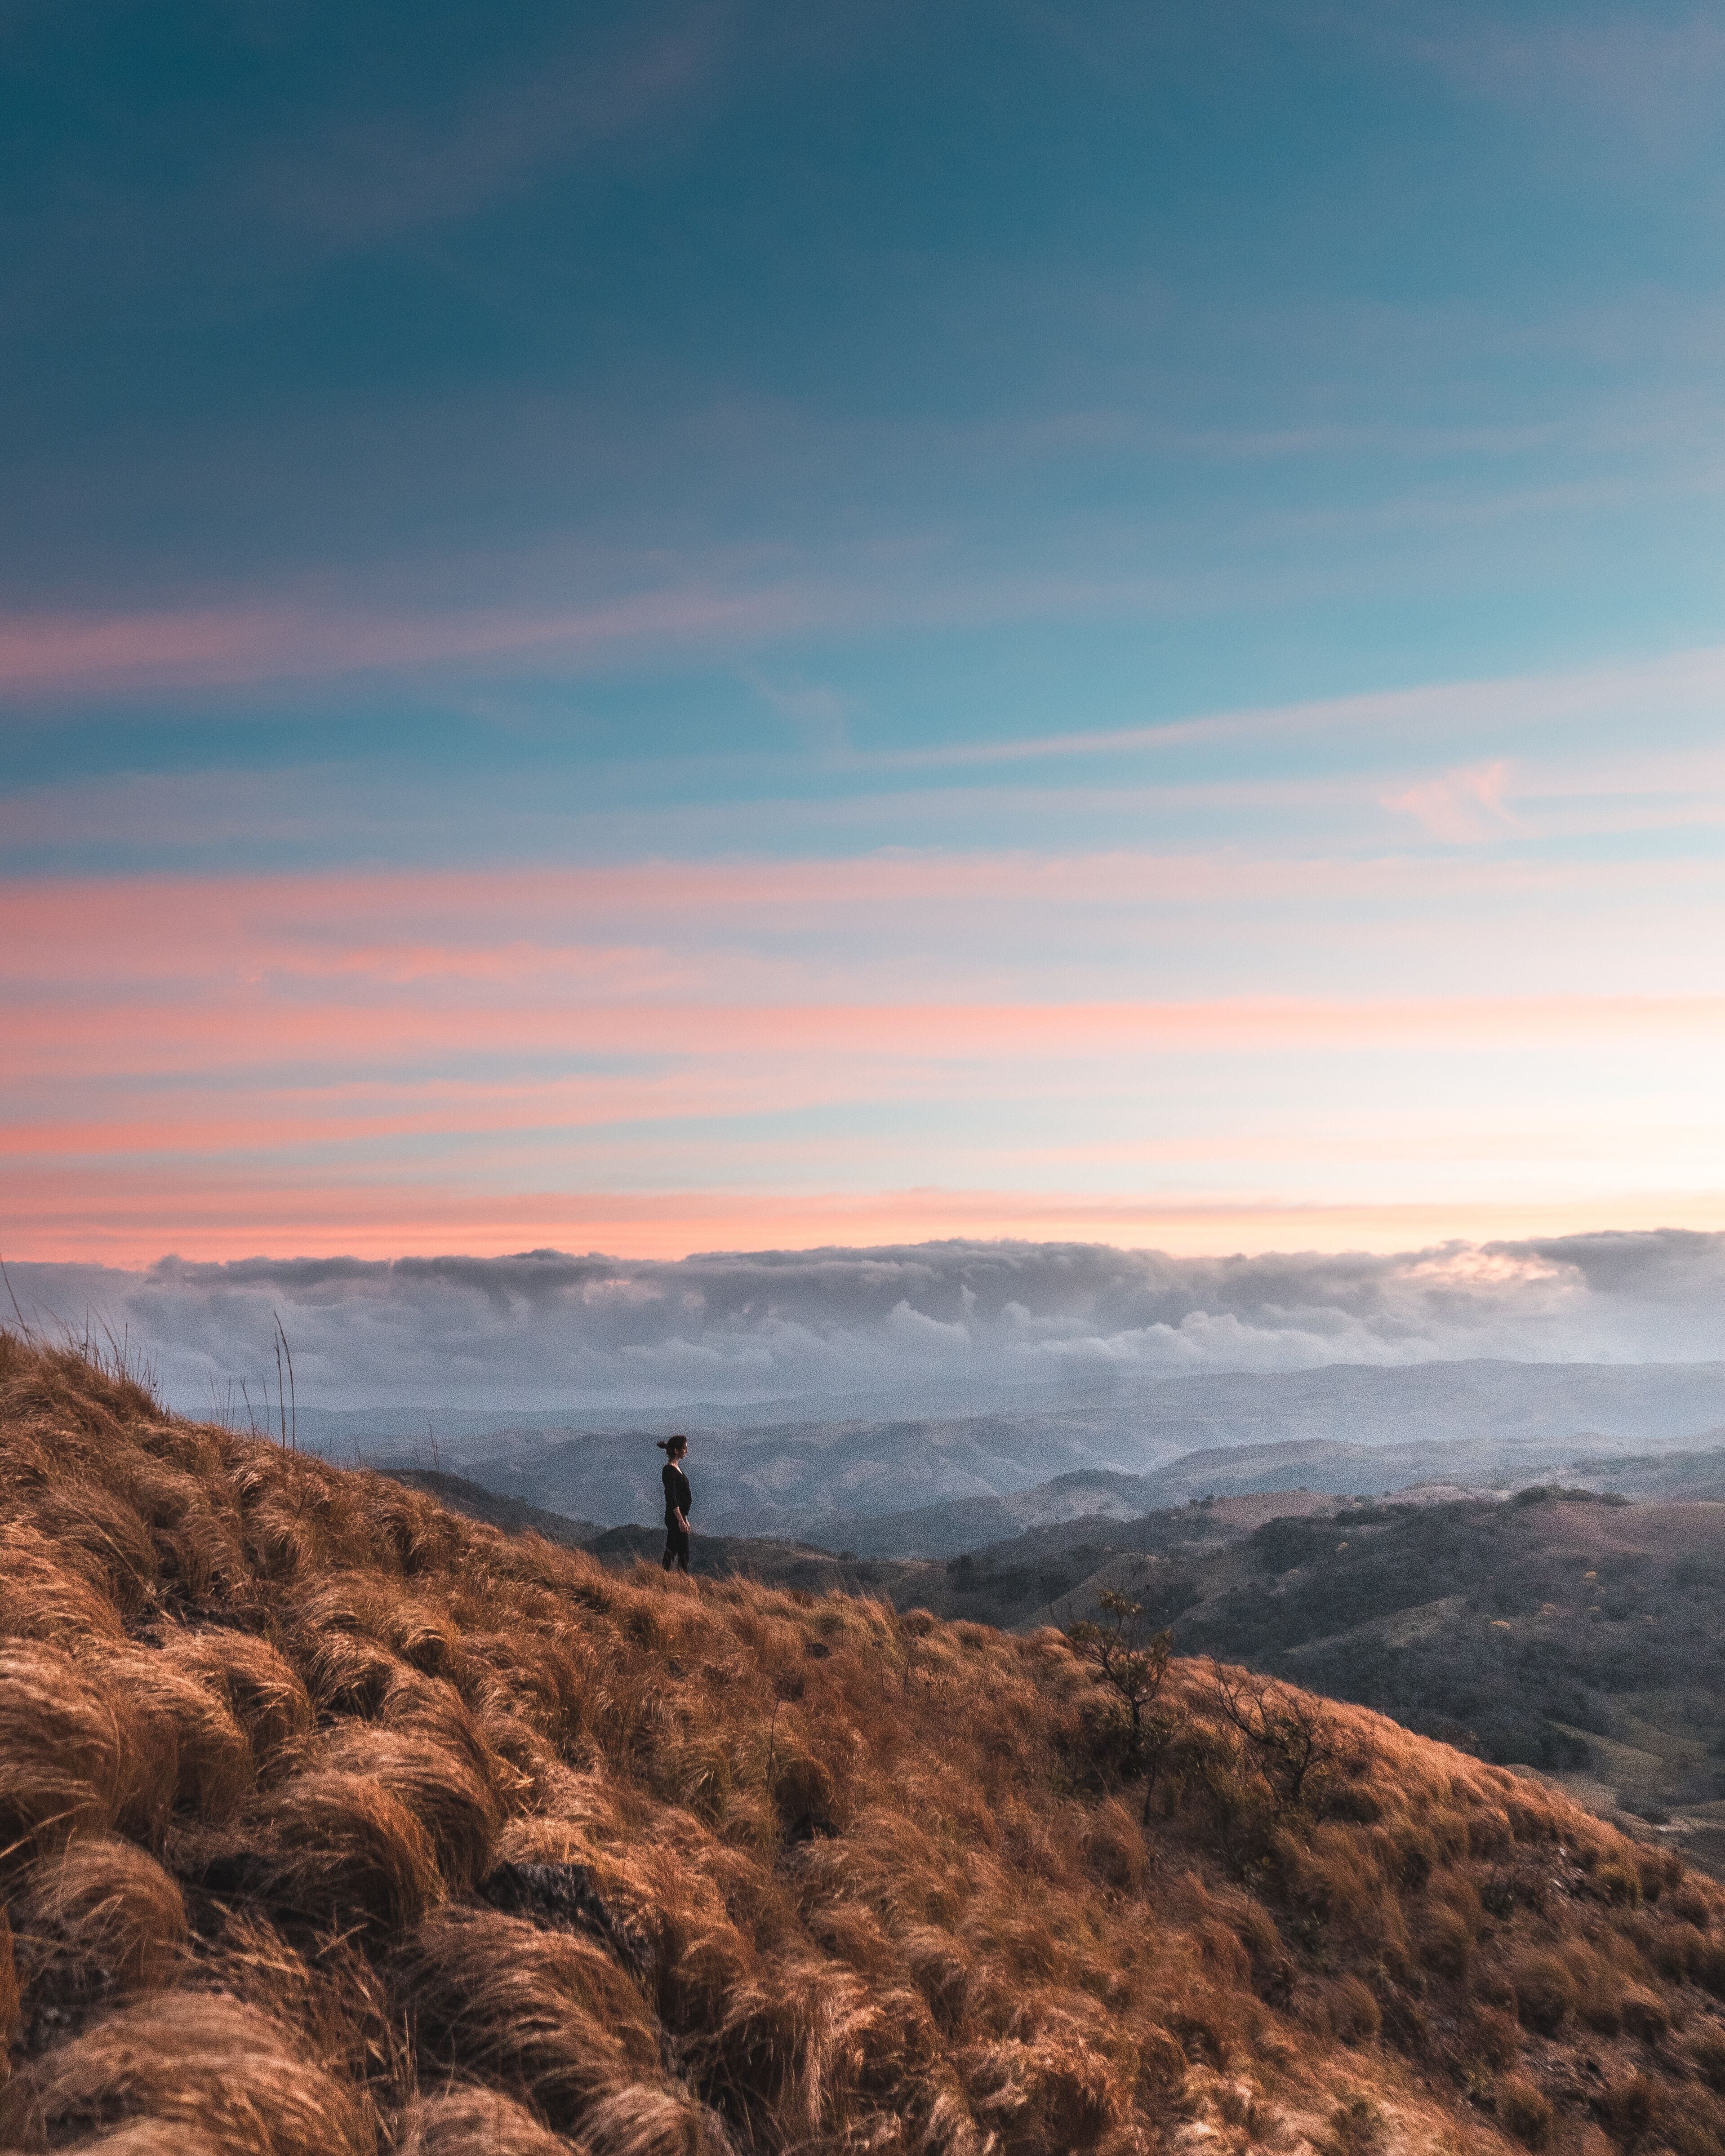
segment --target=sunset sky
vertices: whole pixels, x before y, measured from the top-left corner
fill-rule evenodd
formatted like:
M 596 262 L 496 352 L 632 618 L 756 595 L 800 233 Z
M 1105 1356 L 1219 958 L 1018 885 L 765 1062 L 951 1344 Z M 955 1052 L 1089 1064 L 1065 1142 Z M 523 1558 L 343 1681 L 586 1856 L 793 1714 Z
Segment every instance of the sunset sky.
M 867 0 L 593 6 L 0 0 L 0 1256 L 129 1267 L 162 1258 L 603 1250 L 624 1257 L 1009 1235 L 1203 1252 L 1368 1250 L 1627 1228 L 1725 1229 L 1725 13 L 1681 6 Z

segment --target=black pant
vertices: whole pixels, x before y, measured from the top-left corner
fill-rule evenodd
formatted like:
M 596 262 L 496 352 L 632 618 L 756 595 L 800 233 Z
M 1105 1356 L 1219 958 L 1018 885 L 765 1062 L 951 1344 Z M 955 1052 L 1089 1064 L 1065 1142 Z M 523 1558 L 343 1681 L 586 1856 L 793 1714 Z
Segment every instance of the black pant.
M 680 1528 L 671 1522 L 667 1522 L 665 1547 L 662 1561 L 662 1568 L 669 1573 L 675 1563 L 685 1574 L 689 1571 L 690 1552 L 690 1537 L 686 1528 Z

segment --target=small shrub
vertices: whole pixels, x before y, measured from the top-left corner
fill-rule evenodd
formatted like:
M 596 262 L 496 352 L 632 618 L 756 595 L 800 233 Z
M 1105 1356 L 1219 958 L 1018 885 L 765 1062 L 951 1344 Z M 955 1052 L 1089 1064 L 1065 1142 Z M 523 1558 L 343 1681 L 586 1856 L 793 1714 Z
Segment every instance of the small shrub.
M 1436 1842 L 1429 1831 L 1410 1820 L 1399 1823 L 1391 1837 L 1395 1854 L 1397 1881 L 1404 1888 L 1416 1892 L 1424 1887 L 1440 1860 Z
M 119 1808 L 136 1755 L 129 1758 L 114 1706 L 67 1655 L 44 1644 L 19 1641 L 0 1651 L 0 1869 L 16 1865 L 34 1848 L 61 1845 L 73 1832 L 105 1830 Z
M 1594 1889 L 1601 1899 L 1614 1906 L 1632 1907 L 1640 1906 L 1643 1897 L 1642 1881 L 1638 1872 L 1624 1862 L 1608 1862 L 1601 1865 L 1594 1871 L 1592 1879 Z
M 1655 2044 L 1661 2042 L 1671 2029 L 1671 2013 L 1663 2001 L 1653 1992 L 1637 1987 L 1625 1992 L 1619 2005 L 1622 2025 L 1628 2033 L 1644 2043 Z
M 1523 1956 L 1513 1966 L 1510 1976 L 1515 1992 L 1517 2015 L 1523 2025 L 1543 2035 L 1553 2035 L 1570 2015 L 1575 2005 L 1575 1987 L 1568 1969 L 1555 1956 L 1535 1953 Z
M 1422 1912 L 1415 1937 L 1416 1953 L 1421 1964 L 1454 1981 L 1465 1981 L 1471 1969 L 1473 1948 L 1472 1933 L 1464 1917 L 1453 1907 L 1440 1903 Z
M 411 1810 L 374 1777 L 330 1769 L 299 1775 L 254 1805 L 245 1822 L 259 1838 L 248 1874 L 257 1880 L 270 1907 L 287 1921 L 345 1930 L 359 1928 L 386 1938 L 400 1937 L 413 1928 L 443 1893 L 433 1839 Z
M 1337 2036 L 1352 2046 L 1368 2041 L 1378 2034 L 1382 2019 L 1379 2005 L 1365 1984 L 1358 1976 L 1345 1974 L 1335 1982 L 1330 2000 L 1332 2018 Z
M 1168 2030 L 1151 2025 L 1141 2032 L 1138 2046 L 1138 2084 L 1140 2100 L 1158 2107 L 1178 2099 L 1184 2087 L 1187 2071 L 1186 2056 L 1177 2039 Z
M 1484 2006 L 1476 2012 L 1468 2027 L 1466 2040 L 1467 2051 L 1489 2067 L 1500 2071 L 1512 2065 L 1521 2052 L 1520 2028 L 1512 2016 L 1492 2006 Z
M 1353 1824 L 1369 1825 L 1377 1823 L 1384 1816 L 1384 1805 L 1375 1793 L 1362 1781 L 1344 1781 L 1333 1785 L 1324 1798 L 1323 1810 L 1327 1817 Z
M 361 2105 L 350 2088 L 296 2052 L 285 2032 L 263 2015 L 227 1999 L 161 1993 L 105 2017 L 70 2042 L 57 2045 L 0 2089 L 0 2143 L 26 2148 L 61 2148 L 76 2138 L 131 2118 L 171 2128 L 195 2148 L 200 2128 L 220 2133 L 219 2147 L 238 2156 L 369 2156 L 372 2137 Z
M 1594 2109 L 1609 2133 L 1622 2143 L 1632 2144 L 1647 2132 L 1654 2121 L 1660 2106 L 1656 2085 L 1644 2074 L 1635 2072 L 1614 2079 L 1594 2101 Z
M 469 2069 L 503 2087 L 524 2092 L 560 2132 L 570 2129 L 587 2107 L 620 2085 L 654 2076 L 658 2050 L 640 1998 L 613 1960 L 583 1938 L 538 1929 L 521 1919 L 487 1911 L 458 1910 L 434 1917 L 403 1949 L 397 1964 L 400 1989 L 424 2053 L 430 2060 L 460 2056 Z
M 1650 1904 L 1658 1903 L 1667 1890 L 1679 1887 L 1686 1876 L 1682 1859 L 1672 1850 L 1656 1850 L 1641 1852 L 1635 1862 L 1643 1898 Z
M 1322 2143 L 1324 2156 L 1376 2156 L 1384 2145 L 1386 2129 L 1382 2111 L 1368 2097 L 1358 2094 L 1332 2110 L 1328 2121 L 1328 2130 Z
M 0 1902 L 0 2046 L 10 2046 L 21 2018 L 21 1994 L 11 1926 L 4 1905 Z
M 1552 2139 L 1555 2120 L 1553 2106 L 1538 2085 L 1524 2076 L 1511 2075 L 1498 2085 L 1496 2107 L 1498 2118 L 1505 2131 L 1532 2149 L 1545 2148 Z
M 1715 2092 L 1725 2092 L 1725 2032 L 1715 2023 L 1703 2029 L 1692 2040 L 1688 2047 L 1689 2056 L 1697 2076 Z
M 1117 1892 L 1134 1892 L 1145 1882 L 1147 1861 L 1144 1835 L 1137 1822 L 1119 1803 L 1111 1802 L 1101 1805 L 1084 1835 L 1083 1850 L 1087 1867 L 1101 1884 Z
M 39 1868 L 31 1881 L 27 1907 L 31 1929 L 51 1969 L 77 1989 L 93 1991 L 110 1984 L 124 1994 L 156 1989 L 168 1981 L 186 1946 L 188 1928 L 180 1887 L 147 1853 L 117 1838 L 74 1838 L 59 1861 Z
M 834 1777 L 821 1761 L 803 1752 L 791 1752 L 775 1758 L 770 1794 L 775 1810 L 787 1833 L 805 1839 L 813 1835 L 834 1831 L 834 1813 L 838 1801 Z

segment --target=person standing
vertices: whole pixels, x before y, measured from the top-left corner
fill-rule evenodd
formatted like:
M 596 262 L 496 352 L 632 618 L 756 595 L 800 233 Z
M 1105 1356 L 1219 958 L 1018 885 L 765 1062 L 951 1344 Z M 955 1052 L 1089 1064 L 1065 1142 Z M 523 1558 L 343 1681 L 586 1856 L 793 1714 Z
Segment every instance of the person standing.
M 681 1463 L 688 1452 L 687 1437 L 679 1435 L 658 1441 L 658 1447 L 668 1455 L 661 1474 L 665 1496 L 666 1539 L 661 1568 L 669 1573 L 675 1563 L 686 1577 L 690 1569 L 690 1533 L 689 1514 L 692 1507 L 692 1486 Z

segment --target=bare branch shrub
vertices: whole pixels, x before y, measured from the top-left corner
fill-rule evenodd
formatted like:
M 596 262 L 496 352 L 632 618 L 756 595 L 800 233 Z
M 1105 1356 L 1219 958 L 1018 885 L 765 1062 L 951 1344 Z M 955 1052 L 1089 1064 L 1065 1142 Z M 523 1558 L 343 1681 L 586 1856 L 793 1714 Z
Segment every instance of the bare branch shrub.
M 1122 1743 L 1121 1770 L 1127 1779 L 1145 1780 L 1142 1822 L 1147 1826 L 1153 1795 L 1161 1761 L 1174 1728 L 1172 1721 L 1153 1711 L 1166 1680 L 1173 1645 L 1171 1630 L 1147 1629 L 1142 1606 L 1122 1592 L 1110 1589 L 1098 1596 L 1099 1620 L 1079 1621 L 1065 1627 L 1065 1637 L 1077 1657 L 1090 1668 L 1094 1681 L 1109 1693 L 1111 1717 Z
M 1312 1696 L 1278 1682 L 1214 1661 L 1209 1665 L 1207 1702 L 1243 1741 L 1244 1756 L 1261 1780 L 1277 1813 L 1311 1810 L 1340 1759 L 1343 1748 L 1337 1721 L 1327 1706 Z

